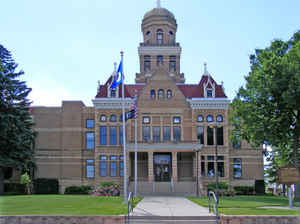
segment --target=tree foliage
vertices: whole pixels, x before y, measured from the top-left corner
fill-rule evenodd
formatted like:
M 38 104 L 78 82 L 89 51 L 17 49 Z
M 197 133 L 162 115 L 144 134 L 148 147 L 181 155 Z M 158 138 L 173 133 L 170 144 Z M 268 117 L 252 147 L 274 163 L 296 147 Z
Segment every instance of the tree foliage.
M 280 166 L 287 165 L 294 165 L 299 167 L 299 158 L 300 152 L 299 148 L 300 128 L 300 31 L 297 31 L 289 41 L 276 40 L 272 41 L 270 46 L 264 49 L 257 49 L 254 54 L 250 56 L 251 71 L 246 77 L 246 86 L 240 88 L 232 104 L 232 121 L 235 127 L 235 133 L 237 129 L 241 137 L 255 146 L 261 146 L 265 144 L 272 146 L 273 150 L 268 155 L 268 160 L 272 162 L 272 167 L 266 172 L 273 177 L 272 182 L 277 181 L 277 171 Z
M 19 77 L 25 73 L 22 71 L 17 71 L 17 65 L 12 58 L 10 52 L 1 45 L 0 46 L 0 195 L 3 190 L 3 171 L 5 167 L 10 167 L 22 170 L 26 170 L 34 166 L 33 158 L 35 138 L 36 135 L 33 129 L 33 123 L 32 118 L 29 112 L 29 108 L 31 103 L 27 97 L 31 90 L 31 89 L 27 87 L 25 82 L 20 80 Z
M 285 42 L 281 40 L 274 40 L 268 48 L 256 50 L 255 54 L 250 56 L 251 71 L 246 77 L 246 86 L 240 88 L 232 104 L 233 112 L 233 122 L 236 128 L 238 128 L 242 138 L 256 146 L 261 145 L 266 143 L 281 149 L 290 149 L 291 144 L 295 156 L 299 148 L 300 124 L 300 65 L 300 31 L 295 33 L 289 41 Z

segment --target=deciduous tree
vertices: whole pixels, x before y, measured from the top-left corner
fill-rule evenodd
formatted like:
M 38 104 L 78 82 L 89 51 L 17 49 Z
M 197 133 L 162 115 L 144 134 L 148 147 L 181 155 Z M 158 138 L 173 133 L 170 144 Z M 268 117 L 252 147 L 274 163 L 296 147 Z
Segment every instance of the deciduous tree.
M 270 46 L 264 49 L 257 49 L 254 54 L 250 56 L 251 71 L 246 77 L 246 86 L 240 88 L 232 104 L 233 112 L 233 122 L 236 128 L 239 128 L 239 132 L 242 138 L 256 146 L 262 145 L 266 143 L 279 149 L 277 156 L 282 156 L 281 153 L 286 154 L 292 153 L 292 156 L 288 163 L 299 167 L 299 156 L 300 152 L 299 148 L 300 128 L 300 31 L 297 31 L 289 41 L 276 40 L 272 41 Z M 297 199 L 300 199 L 300 185 L 298 185 Z

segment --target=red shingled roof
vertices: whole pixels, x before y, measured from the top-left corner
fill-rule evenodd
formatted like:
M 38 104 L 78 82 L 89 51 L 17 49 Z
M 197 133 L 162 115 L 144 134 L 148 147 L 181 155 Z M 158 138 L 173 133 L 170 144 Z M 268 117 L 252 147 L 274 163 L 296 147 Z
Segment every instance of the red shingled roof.
M 201 80 L 200 80 L 199 84 L 177 84 L 177 86 L 186 98 L 202 98 L 204 97 L 203 84 L 207 82 L 208 80 L 208 76 L 202 76 Z M 135 92 L 136 90 L 139 95 L 139 92 L 147 85 L 145 84 L 132 84 L 128 85 L 125 85 L 125 87 L 124 91 L 125 97 L 129 97 L 133 98 L 135 96 Z M 112 77 L 110 77 L 105 84 L 100 86 L 99 92 L 97 93 L 96 98 L 103 98 L 107 97 L 107 91 L 108 87 L 111 83 Z M 210 76 L 211 82 L 212 83 L 214 83 L 216 87 L 216 91 L 215 96 L 217 98 L 228 98 L 225 94 L 221 85 L 218 85 Z M 122 94 L 122 86 L 120 86 L 120 97 L 122 97 L 121 92 Z

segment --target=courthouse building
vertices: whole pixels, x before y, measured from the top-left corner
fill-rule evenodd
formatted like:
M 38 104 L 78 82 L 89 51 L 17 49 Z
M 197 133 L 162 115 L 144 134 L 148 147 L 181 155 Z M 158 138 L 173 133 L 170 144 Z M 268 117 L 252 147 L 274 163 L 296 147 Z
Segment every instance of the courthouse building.
M 202 192 L 208 183 L 215 181 L 215 176 L 219 175 L 219 181 L 227 182 L 232 186 L 253 186 L 256 180 L 264 179 L 262 148 L 253 148 L 244 141 L 232 144 L 230 140 L 230 133 L 229 108 L 230 102 L 225 93 L 222 83 L 217 83 L 205 64 L 198 83 L 186 84 L 190 74 L 181 73 L 180 64 L 182 47 L 176 41 L 177 23 L 174 15 L 166 9 L 158 6 L 145 14 L 142 21 L 142 29 L 143 41 L 138 48 L 140 71 L 135 76 L 135 84 L 125 84 L 124 88 L 125 106 L 127 112 L 130 108 L 136 94 L 138 113 L 137 119 L 138 181 L 138 193 L 143 194 L 158 194 L 162 193 L 177 194 L 194 194 L 196 189 L 197 172 Z M 98 185 L 104 182 L 114 182 L 123 185 L 123 175 L 124 161 L 127 165 L 127 178 L 129 182 L 129 188 L 132 189 L 134 174 L 135 126 L 134 119 L 128 120 L 126 124 L 126 145 L 127 151 L 126 162 L 123 155 L 122 120 L 122 90 L 120 85 L 116 90 L 110 90 L 114 73 L 103 84 L 99 84 L 92 107 L 87 107 L 80 101 L 63 101 L 61 107 L 33 107 L 33 114 L 34 120 L 38 134 L 36 145 L 36 158 L 37 168 L 35 172 L 35 178 L 58 178 L 62 193 L 66 186 L 75 185 Z M 219 152 L 216 158 L 216 148 Z M 127 77 L 134 74 L 125 74 Z

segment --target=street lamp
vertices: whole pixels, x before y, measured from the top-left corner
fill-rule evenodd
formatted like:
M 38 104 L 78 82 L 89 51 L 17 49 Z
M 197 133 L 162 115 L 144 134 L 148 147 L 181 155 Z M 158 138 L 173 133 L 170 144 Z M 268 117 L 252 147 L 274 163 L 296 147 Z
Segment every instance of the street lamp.
M 201 150 L 203 146 L 200 142 L 200 140 L 198 137 L 198 141 L 196 145 L 195 146 L 194 150 L 193 150 L 196 154 L 196 196 L 199 197 L 199 158 L 198 154 Z

